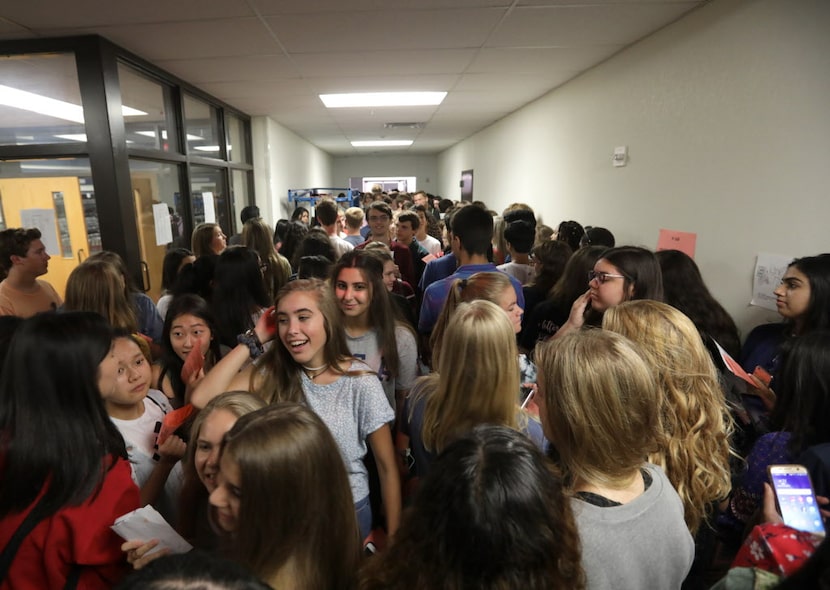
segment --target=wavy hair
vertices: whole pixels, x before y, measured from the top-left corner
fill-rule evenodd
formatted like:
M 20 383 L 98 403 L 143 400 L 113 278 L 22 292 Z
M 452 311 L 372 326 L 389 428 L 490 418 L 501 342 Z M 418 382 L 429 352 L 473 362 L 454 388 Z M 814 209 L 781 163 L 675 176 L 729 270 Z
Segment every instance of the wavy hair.
M 654 375 L 660 392 L 660 427 L 663 434 L 661 448 L 649 456 L 650 461 L 662 467 L 684 504 L 685 521 L 691 533 L 695 534 L 702 522 L 708 519 L 713 502 L 726 498 L 731 490 L 729 439 L 733 429 L 733 423 L 712 360 L 694 324 L 678 310 L 664 303 L 648 300 L 624 302 L 606 311 L 603 320 L 603 328 L 627 337 L 638 344 Z
M 504 426 L 481 425 L 450 445 L 436 460 L 422 482 L 412 508 L 404 516 L 401 526 L 387 551 L 371 559 L 362 573 L 360 590 L 428 588 L 495 590 L 513 589 L 584 588 L 585 580 L 580 561 L 580 541 L 569 499 L 563 488 L 562 477 L 526 437 Z
M 302 368 L 294 359 L 278 336 L 268 351 L 262 356 L 259 364 L 260 370 L 251 372 L 250 390 L 256 392 L 269 403 L 288 401 L 293 402 L 304 402 L 305 398 L 302 386 Z M 321 279 L 299 279 L 290 282 L 281 289 L 275 301 L 275 311 L 279 310 L 280 303 L 288 296 L 295 293 L 304 293 L 313 298 L 316 302 L 323 319 L 326 342 L 323 347 L 325 363 L 335 372 L 350 374 L 341 370 L 340 363 L 352 358 L 345 339 L 345 333 L 341 321 L 341 313 L 330 290 Z
M 659 449 L 662 435 L 659 425 L 660 396 L 650 370 L 634 344 L 624 336 L 605 330 L 589 329 L 577 331 L 541 344 L 536 348 L 539 371 L 539 393 L 544 399 L 544 412 L 540 415 L 546 434 L 558 453 L 572 486 L 576 481 L 618 487 L 643 465 L 645 457 Z
M 425 398 L 425 405 L 421 437 L 425 448 L 436 453 L 442 451 L 454 438 L 479 424 L 488 423 L 505 425 L 515 429 L 519 427 L 520 410 L 517 405 L 516 387 L 520 380 L 516 339 L 512 324 L 502 309 L 489 301 L 477 300 L 470 303 L 460 303 L 447 324 L 443 345 L 445 352 L 438 360 L 437 372 L 418 381 L 411 394 L 415 400 Z
M 281 403 L 242 416 L 225 436 L 221 458 L 229 458 L 238 466 L 242 493 L 237 533 L 232 536 L 232 550 L 237 560 L 274 587 L 310 588 L 332 590 L 352 588 L 360 556 L 359 534 L 348 476 L 336 442 L 326 425 L 314 412 L 302 405 Z

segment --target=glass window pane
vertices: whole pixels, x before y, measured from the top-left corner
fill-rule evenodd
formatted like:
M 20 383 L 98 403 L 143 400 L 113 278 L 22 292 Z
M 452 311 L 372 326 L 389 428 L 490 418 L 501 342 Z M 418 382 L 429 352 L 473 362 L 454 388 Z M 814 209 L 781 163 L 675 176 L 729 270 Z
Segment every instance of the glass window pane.
M 0 58 L 0 145 L 18 145 L 60 143 L 86 141 L 81 99 L 74 54 L 68 53 L 34 54 Z
M 218 223 L 227 235 L 232 235 L 228 232 L 232 226 L 228 219 L 230 207 L 227 198 L 228 193 L 226 178 L 224 170 L 210 167 L 193 165 L 190 167 L 191 173 L 191 188 L 194 226 L 204 222 L 211 222 Z
M 228 159 L 233 162 L 243 162 L 248 163 L 250 162 L 247 148 L 246 135 L 245 131 L 247 126 L 246 122 L 233 115 L 227 115 L 227 149 Z
M 101 242 L 94 188 L 92 184 L 89 159 L 53 159 L 45 160 L 0 161 L 0 200 L 2 204 L 2 217 L 7 227 L 38 227 L 41 231 L 43 241 L 51 257 L 47 274 L 39 277 L 49 282 L 63 298 L 67 278 L 72 270 L 90 254 L 101 250 Z
M 188 95 L 184 95 L 184 110 L 188 152 L 198 156 L 218 158 L 222 157 L 219 143 L 221 135 L 218 131 L 218 111 L 215 107 Z
M 119 63 L 118 68 L 120 86 L 123 105 L 130 107 L 124 110 L 128 147 L 166 151 L 177 151 L 176 133 L 169 133 L 169 89 L 161 84 L 145 77 L 126 65 Z
M 141 259 L 147 266 L 149 273 L 148 295 L 157 301 L 161 294 L 161 280 L 164 257 L 168 249 L 182 247 L 190 249 L 189 236 L 185 236 L 183 222 L 185 202 L 183 202 L 180 181 L 179 166 L 175 164 L 130 159 L 131 181 L 136 212 L 136 221 L 139 237 Z
M 242 229 L 241 219 L 240 217 L 242 209 L 250 203 L 249 197 L 250 193 L 249 173 L 241 170 L 231 170 L 231 188 L 233 211 L 233 223 L 237 230 L 235 233 L 241 233 Z

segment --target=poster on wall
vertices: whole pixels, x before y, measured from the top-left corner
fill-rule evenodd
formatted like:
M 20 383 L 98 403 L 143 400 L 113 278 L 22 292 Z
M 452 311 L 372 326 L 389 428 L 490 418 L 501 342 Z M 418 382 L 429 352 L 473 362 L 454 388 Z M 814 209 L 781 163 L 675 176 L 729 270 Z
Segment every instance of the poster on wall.
M 202 195 L 204 215 L 204 223 L 216 223 L 216 217 L 214 205 L 214 200 L 212 192 L 203 192 Z
M 56 222 L 56 217 L 54 209 L 20 209 L 21 223 L 21 227 L 26 228 L 36 227 L 42 233 L 41 240 L 46 248 L 46 252 L 53 255 L 57 255 L 61 252 L 58 238 Z
M 682 252 L 694 259 L 696 244 L 696 233 L 686 232 L 664 229 L 660 229 L 656 251 L 669 250 L 677 250 Z
M 154 222 L 156 241 L 156 245 L 160 246 L 168 244 L 173 241 L 172 222 L 168 207 L 166 203 L 155 203 L 152 207 Z
M 795 257 L 775 254 L 758 253 L 753 280 L 753 296 L 749 304 L 773 311 L 777 311 L 776 297 L 773 292 L 780 282 L 787 268 Z

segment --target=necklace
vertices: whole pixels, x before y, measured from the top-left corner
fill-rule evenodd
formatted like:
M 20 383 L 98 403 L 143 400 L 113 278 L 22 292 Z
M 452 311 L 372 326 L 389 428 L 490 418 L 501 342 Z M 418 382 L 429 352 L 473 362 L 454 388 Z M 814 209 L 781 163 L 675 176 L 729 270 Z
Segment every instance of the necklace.
M 325 373 L 329 366 L 329 364 L 325 364 L 318 367 L 310 367 L 305 365 L 301 365 L 305 372 L 308 377 L 313 381 L 317 377 Z M 313 375 L 309 373 L 314 373 Z

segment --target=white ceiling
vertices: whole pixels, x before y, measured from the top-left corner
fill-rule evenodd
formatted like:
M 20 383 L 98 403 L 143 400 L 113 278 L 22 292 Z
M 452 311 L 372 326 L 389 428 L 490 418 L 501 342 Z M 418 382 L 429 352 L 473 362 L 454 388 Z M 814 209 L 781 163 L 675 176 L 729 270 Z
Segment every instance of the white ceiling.
M 99 34 L 250 115 L 267 115 L 334 156 L 375 152 L 378 148 L 352 148 L 349 141 L 376 139 L 414 139 L 411 148 L 395 148 L 395 153 L 436 153 L 455 144 L 699 6 L 707 0 L 304 0 L 75 0 L 69 4 L 52 0 L 20 0 L 0 5 L 0 39 L 10 39 Z M 444 104 L 437 107 L 355 109 L 325 109 L 317 95 L 321 93 L 395 90 L 448 91 Z M 425 122 L 423 129 L 383 129 L 386 122 Z

